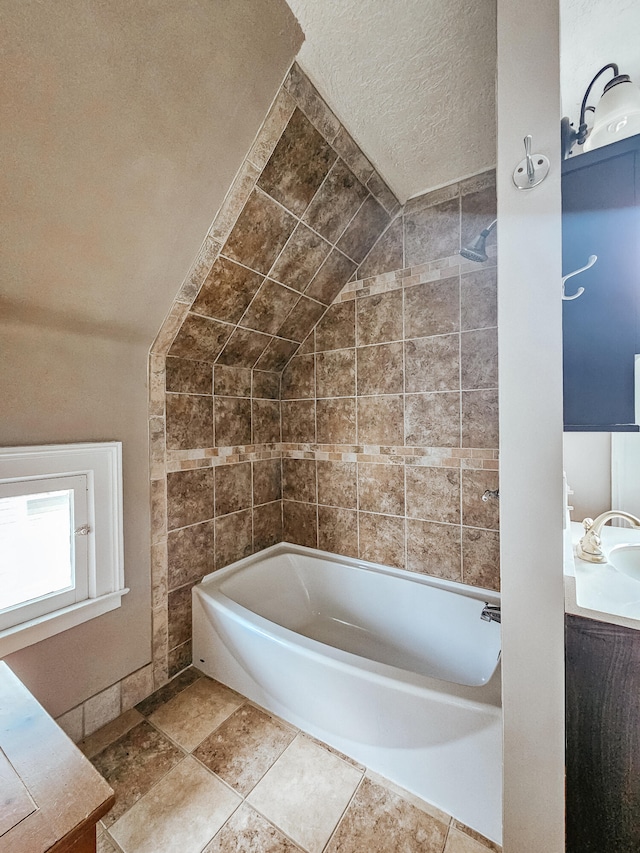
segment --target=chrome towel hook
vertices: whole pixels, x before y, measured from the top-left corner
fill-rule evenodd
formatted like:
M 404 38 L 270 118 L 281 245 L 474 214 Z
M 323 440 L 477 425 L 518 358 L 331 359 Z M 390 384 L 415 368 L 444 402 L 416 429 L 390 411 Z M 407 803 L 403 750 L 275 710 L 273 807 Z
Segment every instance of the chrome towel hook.
M 550 167 L 550 163 L 548 159 L 544 154 L 531 154 L 532 138 L 531 134 L 524 137 L 525 157 L 516 167 L 513 174 L 513 180 L 516 187 L 522 190 L 531 189 L 538 185 L 547 177 Z
M 597 262 L 597 255 L 590 255 L 587 264 L 580 268 L 568 274 L 562 278 L 562 299 L 566 301 L 574 300 L 583 294 L 585 289 L 582 287 L 578 288 L 575 294 L 567 296 L 565 292 L 565 285 L 567 280 L 591 268 Z

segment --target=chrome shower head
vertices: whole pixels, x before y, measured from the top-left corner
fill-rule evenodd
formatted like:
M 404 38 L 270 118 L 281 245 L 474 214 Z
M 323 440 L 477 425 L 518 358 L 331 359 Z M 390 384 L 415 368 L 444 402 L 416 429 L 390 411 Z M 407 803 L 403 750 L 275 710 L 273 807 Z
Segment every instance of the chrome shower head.
M 486 241 L 491 232 L 497 226 L 497 219 L 496 219 L 467 245 L 462 247 L 459 254 L 466 259 L 476 262 L 483 262 L 487 260 L 488 256 L 486 252 Z

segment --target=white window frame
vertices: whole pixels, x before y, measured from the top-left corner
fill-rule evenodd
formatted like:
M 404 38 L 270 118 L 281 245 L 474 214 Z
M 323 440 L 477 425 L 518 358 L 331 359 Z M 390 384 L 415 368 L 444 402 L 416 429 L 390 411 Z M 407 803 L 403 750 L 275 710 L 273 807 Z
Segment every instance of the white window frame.
M 103 442 L 64 445 L 0 448 L 0 484 L 8 484 L 29 480 L 31 485 L 39 484 L 44 492 L 51 478 L 85 476 L 87 484 L 87 523 L 89 528 L 86 538 L 88 553 L 87 591 L 82 599 L 33 618 L 28 618 L 29 603 L 24 604 L 26 620 L 0 631 L 0 657 L 40 641 L 119 607 L 123 595 L 129 591 L 124 582 L 122 511 L 122 447 L 120 442 Z

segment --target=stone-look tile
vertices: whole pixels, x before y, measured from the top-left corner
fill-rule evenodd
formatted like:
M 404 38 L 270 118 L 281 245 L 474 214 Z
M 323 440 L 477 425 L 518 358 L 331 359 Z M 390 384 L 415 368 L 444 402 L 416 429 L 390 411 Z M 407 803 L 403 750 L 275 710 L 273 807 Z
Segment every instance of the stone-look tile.
M 356 444 L 356 398 L 342 397 L 344 398 L 319 399 L 316 404 L 317 440 L 318 444 Z
M 255 366 L 258 370 L 267 371 L 278 372 L 282 370 L 298 348 L 298 343 L 277 338 L 274 338 L 267 347 L 258 361 Z
M 238 171 L 210 229 L 210 235 L 221 242 L 224 242 L 236 221 L 246 201 L 254 187 L 260 171 L 250 160 L 245 160 Z
M 402 217 L 398 217 L 386 230 L 374 245 L 365 259 L 358 268 L 358 279 L 364 279 L 404 268 L 403 255 L 403 222 Z
M 96 829 L 96 853 L 118 853 L 111 839 L 99 823 L 98 822 Z
M 110 829 L 112 836 L 124 850 L 139 853 L 198 853 L 220 828 L 241 802 L 240 797 L 232 791 L 191 757 L 187 757 L 171 771 Z
M 287 318 L 278 331 L 278 336 L 300 342 L 305 339 L 310 331 L 322 315 L 326 309 L 326 306 L 305 296 L 302 296 L 290 313 Z
M 217 466 L 214 470 L 215 474 L 215 516 L 225 515 L 252 506 L 252 478 L 250 461 L 241 463 Z
M 193 302 L 213 264 L 220 252 L 222 245 L 220 241 L 214 239 L 211 234 L 207 234 L 178 292 L 176 299 L 189 305 Z
M 214 375 L 214 394 L 224 396 L 251 397 L 252 381 L 252 373 L 249 369 L 217 364 L 213 369 Z
M 303 355 L 292 358 L 283 372 L 281 380 L 281 399 L 306 399 L 315 397 L 315 366 L 314 355 Z
M 295 109 L 295 103 L 286 90 L 281 87 L 257 136 L 248 154 L 248 158 L 257 168 L 262 169 L 266 164 Z
M 151 347 L 151 353 L 156 354 L 165 355 L 182 323 L 187 313 L 188 307 L 185 303 L 174 302 L 169 312 L 165 318 L 159 331 Z
M 320 353 L 316 357 L 316 394 L 318 398 L 329 397 L 342 397 L 355 396 L 356 390 L 355 349 L 343 349 Z
M 164 461 L 166 449 L 166 427 L 164 417 L 149 417 L 149 449 L 151 468 L 151 474 L 152 478 L 156 478 L 160 476 L 164 473 Z
M 170 530 L 213 518 L 213 468 L 198 468 L 191 471 L 177 471 L 167 474 L 167 523 Z
M 232 323 L 238 322 L 257 291 L 263 279 L 261 275 L 235 263 L 224 256 L 220 256 L 214 264 L 197 298 L 192 306 L 192 312 Z
M 487 489 L 494 491 L 499 488 L 499 476 L 498 471 L 484 470 L 469 470 L 463 469 L 461 473 L 462 481 L 462 523 L 466 526 L 499 530 L 500 509 L 498 500 L 491 499 L 486 502 L 482 500 L 482 496 Z
M 164 413 L 165 399 L 166 377 L 165 359 L 161 356 L 150 352 L 148 366 L 148 384 L 149 416 L 155 416 L 162 417 Z
M 457 198 L 460 193 L 460 186 L 456 181 L 438 189 L 421 194 L 408 199 L 404 206 L 403 210 L 405 215 L 411 214 L 417 211 Z
M 461 529 L 459 525 L 450 525 L 412 519 L 407 519 L 407 570 L 428 574 L 438 577 L 458 582 L 462 581 L 461 562 Z
M 172 590 L 197 581 L 214 570 L 214 526 L 213 521 L 208 521 L 171 532 L 168 537 L 168 589 Z
M 290 442 L 311 443 L 316 441 L 316 404 L 314 400 L 302 400 L 298 401 L 283 401 L 281 405 L 282 421 L 282 442 Z
M 458 276 L 440 281 L 421 284 L 406 288 L 404 295 L 405 299 L 404 311 L 405 325 L 405 335 L 407 339 L 455 332 L 459 331 L 459 285 Z
M 219 364 L 248 368 L 252 368 L 264 352 L 271 339 L 268 335 L 256 331 L 252 331 L 237 327 L 224 347 L 218 358 Z
M 452 819 L 451 824 L 451 830 L 448 839 L 458 834 L 462 834 L 473 840 L 477 841 L 481 846 L 481 853 L 485 848 L 496 853 L 502 853 L 502 847 L 495 842 L 491 841 L 480 833 L 472 829 L 459 821 Z M 475 848 L 470 853 L 476 853 Z M 457 852 L 464 853 L 464 850 Z
M 296 219 L 266 194 L 254 188 L 224 246 L 225 255 L 250 268 L 266 275 L 296 226 Z
M 154 609 L 166 605 L 166 597 L 168 589 L 168 565 L 167 542 L 166 538 L 160 542 L 153 543 L 151 547 L 151 578 L 152 608 Z
M 313 126 L 300 109 L 296 109 L 275 148 L 258 181 L 258 186 L 272 197 L 298 216 L 302 216 L 323 181 L 335 159 L 336 155 L 319 132 Z
M 388 186 L 382 179 L 378 173 L 374 171 L 367 182 L 367 187 L 372 194 L 376 199 L 385 209 L 391 215 L 395 215 L 400 209 L 400 204 L 394 194 Z
M 155 710 L 202 677 L 198 671 L 192 668 L 182 673 L 171 680 L 145 699 L 136 705 L 136 710 L 145 716 L 149 716 Z
M 192 596 L 191 591 L 194 584 L 189 583 L 168 593 L 168 648 L 172 649 L 191 639 L 192 621 Z
M 254 508 L 253 515 L 253 551 L 256 553 L 264 549 L 281 542 L 283 538 L 282 525 L 282 501 L 276 501 L 271 503 L 265 504 Z
M 152 540 L 155 544 L 166 535 L 166 525 L 167 521 L 166 516 L 167 482 L 164 476 L 159 480 L 151 480 L 150 487 L 151 520 Z
M 83 754 L 89 759 L 101 752 L 143 721 L 143 716 L 137 711 L 131 708 L 92 734 L 79 741 L 77 745 Z
M 84 704 L 84 736 L 90 735 L 119 716 L 121 709 L 121 686 L 119 681 L 86 700 Z
M 83 720 L 83 706 L 79 705 L 56 718 L 56 722 L 73 742 L 77 743 L 82 740 L 84 731 Z
M 316 327 L 316 337 L 315 344 L 316 352 L 354 347 L 355 343 L 355 299 L 347 302 L 331 305 Z
M 363 298 L 357 300 L 357 343 L 359 347 L 366 345 L 402 340 L 403 334 L 402 299 L 402 290 L 396 290 Z
M 497 329 L 484 329 L 461 333 L 461 388 L 466 389 L 496 388 L 498 384 L 498 348 Z
M 243 558 L 253 553 L 252 524 L 252 511 L 248 509 L 219 518 L 215 520 L 215 556 L 216 570 Z
M 196 758 L 238 792 L 246 797 L 295 737 L 296 732 L 262 711 L 250 705 L 245 704 L 236 711 L 210 735 L 203 741 L 194 753 Z
M 358 467 L 358 481 L 359 509 L 363 511 L 379 513 L 390 515 L 404 515 L 405 509 L 405 499 L 404 466 L 383 464 L 359 463 Z
M 209 678 L 201 678 L 153 712 L 149 718 L 152 723 L 185 750 L 192 751 L 198 745 L 239 707 L 245 702 L 241 696 L 223 685 Z
M 442 393 L 407 394 L 405 400 L 405 440 L 407 445 L 433 447 L 460 447 L 460 394 L 456 392 L 441 392 Z
M 497 214 L 496 186 L 489 186 L 476 192 L 464 193 L 461 200 L 461 245 L 465 245 L 472 240 L 496 218 Z M 485 242 L 488 247 L 495 246 L 497 238 L 496 228 L 494 229 Z
M 405 234 L 405 263 L 407 267 L 418 265 L 433 260 L 455 255 L 460 250 L 460 204 L 457 198 L 409 214 L 404 216 Z
M 487 268 L 481 268 L 474 272 L 462 275 L 460 281 L 461 293 L 460 297 L 461 305 L 461 329 L 466 330 L 491 327 L 497 326 L 497 271 L 495 266 Z
M 462 396 L 462 447 L 491 448 L 498 447 L 499 440 L 498 417 L 498 392 L 493 390 L 481 390 L 477 391 L 463 391 Z
M 168 674 L 170 678 L 179 673 L 191 665 L 193 656 L 192 647 L 192 641 L 188 640 L 182 644 L 170 650 L 168 654 Z
M 447 838 L 447 843 L 443 853 L 487 853 L 488 850 L 501 850 L 496 845 L 488 846 L 466 834 L 454 827 L 452 827 Z
M 280 377 L 278 373 L 258 370 L 253 370 L 252 375 L 253 386 L 252 393 L 253 398 L 261 398 L 280 401 Z
M 305 459 L 283 458 L 282 463 L 282 495 L 285 500 L 289 500 L 315 503 L 317 490 L 316 483 L 316 461 L 312 459 Z
M 386 394 L 397 394 L 403 392 L 403 346 L 401 342 L 387 344 L 381 344 L 357 348 L 357 395 Z
M 215 419 L 215 442 L 217 447 L 251 444 L 251 401 L 245 398 L 225 397 L 215 397 L 214 401 Z
M 332 142 L 332 146 L 358 178 L 361 182 L 366 183 L 374 172 L 374 168 L 364 155 L 359 147 L 348 133 L 344 127 L 341 126 L 335 138 Z
M 399 396 L 384 396 L 382 397 L 366 397 L 357 399 L 358 424 L 357 435 L 358 444 L 386 445 L 395 446 L 404 444 L 404 415 L 403 398 Z
M 312 280 L 305 292 L 307 296 L 315 299 L 326 305 L 330 305 L 356 270 L 358 265 L 335 248 L 329 255 Z
M 407 517 L 453 524 L 460 523 L 460 473 L 458 469 L 415 466 L 406 466 L 406 491 Z
M 391 219 L 382 205 L 370 194 L 351 221 L 346 230 L 338 242 L 337 247 L 358 264 L 362 262 Z
M 312 354 L 315 353 L 315 329 L 314 327 L 305 339 L 300 346 L 298 350 L 298 355 Z
M 254 506 L 280 500 L 282 499 L 281 469 L 281 459 L 268 459 L 253 462 L 253 502 Z
M 343 817 L 337 830 L 326 849 L 326 853 L 350 853 L 357 850 L 369 851 L 382 850 L 386 853 L 441 853 L 447 834 L 448 826 L 405 800 L 397 794 L 365 777 Z
M 478 192 L 490 188 L 495 192 L 496 184 L 496 173 L 495 169 L 489 169 L 481 173 L 464 179 L 460 183 L 460 194 L 464 196 Z
M 317 548 L 317 517 L 315 504 L 301 503 L 284 500 L 283 505 L 283 541 L 315 548 Z
M 182 394 L 166 394 L 166 445 L 168 449 L 187 449 L 213 446 L 213 406 L 211 397 Z
M 300 292 L 304 291 L 331 250 L 331 245 L 303 224 L 299 223 L 272 269 L 269 276 L 274 279 Z
M 292 743 L 249 795 L 248 801 L 297 843 L 310 853 L 321 853 L 361 779 L 361 772 L 299 734 Z
M 280 428 L 280 403 L 275 400 L 254 400 L 252 402 L 252 444 L 276 443 L 281 441 Z
M 333 244 L 337 241 L 368 195 L 367 190 L 342 160 L 337 159 L 322 186 L 317 193 L 305 214 L 304 219 L 312 228 Z
M 405 518 L 359 512 L 359 557 L 365 560 L 399 568 L 404 568 L 405 558 Z
M 357 508 L 357 482 L 356 463 L 336 461 L 319 461 L 317 463 L 318 497 L 318 503 L 336 507 L 349 508 Z
M 313 124 L 328 141 L 332 142 L 336 136 L 341 126 L 340 122 L 328 107 L 306 75 L 297 63 L 294 62 L 284 82 L 284 86 L 298 105 Z
M 299 293 L 267 278 L 262 284 L 242 318 L 241 322 L 244 327 L 272 335 L 276 333 L 299 298 Z
M 214 362 L 222 350 L 232 331 L 233 326 L 195 314 L 189 313 L 176 336 L 169 352 L 171 356 Z
M 171 357 L 166 357 L 166 390 L 170 392 L 212 395 L 212 367 L 209 363 Z
M 165 599 L 162 604 L 154 609 L 151 614 L 152 640 L 152 656 L 154 671 L 154 685 L 160 685 L 167 681 L 169 677 L 168 672 L 168 601 Z
M 463 564 L 463 578 L 464 582 L 471 585 L 493 590 L 500 590 L 500 556 L 499 533 L 491 530 L 481 530 L 463 527 L 462 532 Z
M 318 547 L 322 550 L 346 556 L 358 557 L 358 516 L 355 510 L 326 506 L 318 506 Z
M 122 679 L 121 684 L 121 705 L 123 713 L 128 711 L 153 692 L 153 670 L 152 663 L 139 669 Z
M 202 853 L 228 853 L 232 850 L 236 853 L 299 853 L 300 849 L 284 836 L 271 824 L 247 805 L 243 804 L 231 817 Z
M 92 763 L 113 789 L 116 795 L 116 802 L 110 812 L 102 819 L 105 826 L 110 827 L 161 778 L 184 757 L 183 753 L 162 734 L 153 728 L 147 721 L 143 721 L 92 758 Z
M 460 342 L 457 333 L 410 340 L 405 342 L 405 389 L 407 393 L 431 391 L 444 391 L 460 389 L 460 365 L 459 350 Z

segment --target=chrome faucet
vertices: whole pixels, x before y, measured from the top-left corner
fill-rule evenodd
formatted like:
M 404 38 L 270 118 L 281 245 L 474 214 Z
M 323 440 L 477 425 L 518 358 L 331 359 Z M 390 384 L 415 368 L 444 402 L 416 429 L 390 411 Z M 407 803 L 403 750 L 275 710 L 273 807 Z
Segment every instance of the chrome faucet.
M 607 521 L 613 518 L 619 517 L 629 522 L 635 528 L 640 528 L 640 519 L 626 512 L 612 510 L 604 512 L 594 520 L 590 518 L 585 518 L 583 522 L 585 533 L 576 548 L 576 555 L 583 560 L 595 563 L 606 563 L 607 559 L 602 549 L 602 544 L 600 535 L 602 528 Z
M 494 621 L 501 624 L 501 609 L 499 605 L 492 605 L 485 601 L 485 605 L 481 613 L 481 619 L 490 622 Z

